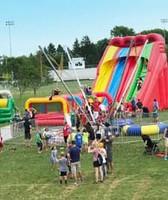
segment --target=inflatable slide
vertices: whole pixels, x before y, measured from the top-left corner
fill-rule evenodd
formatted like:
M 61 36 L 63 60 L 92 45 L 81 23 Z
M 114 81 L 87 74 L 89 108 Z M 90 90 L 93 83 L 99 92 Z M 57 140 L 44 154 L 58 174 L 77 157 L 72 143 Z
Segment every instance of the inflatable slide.
M 0 123 L 9 122 L 12 120 L 15 112 L 16 107 L 15 104 L 14 100 L 10 92 L 5 90 L 1 90 L 0 93 Z
M 93 92 L 108 92 L 112 97 L 115 101 L 119 102 L 122 98 L 127 102 L 131 101 L 133 97 L 141 100 L 145 106 L 152 110 L 153 102 L 154 98 L 159 102 L 159 106 L 160 110 L 168 108 L 168 68 L 166 55 L 165 50 L 165 45 L 164 40 L 162 36 L 158 34 L 149 34 L 147 35 L 142 35 L 132 36 L 113 38 L 109 43 L 98 65 L 96 78 L 93 84 Z M 141 77 L 143 81 L 141 89 L 138 92 L 137 87 L 138 78 Z M 103 104 L 107 104 L 106 99 Z

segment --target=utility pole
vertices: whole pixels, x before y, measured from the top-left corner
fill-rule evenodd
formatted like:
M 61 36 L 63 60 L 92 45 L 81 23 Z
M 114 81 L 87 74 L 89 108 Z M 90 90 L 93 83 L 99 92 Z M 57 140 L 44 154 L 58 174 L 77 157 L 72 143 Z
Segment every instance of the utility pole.
M 164 30 L 163 28 L 165 42 L 166 44 L 166 36 L 165 27 L 165 23 L 168 23 L 168 19 L 161 19 L 161 23 L 163 23 L 163 26 Z
M 14 21 L 13 21 L 6 21 L 6 26 L 8 26 L 9 36 L 9 43 L 10 53 L 10 57 L 12 57 L 12 48 L 11 35 L 11 26 L 16 24 L 14 24 Z

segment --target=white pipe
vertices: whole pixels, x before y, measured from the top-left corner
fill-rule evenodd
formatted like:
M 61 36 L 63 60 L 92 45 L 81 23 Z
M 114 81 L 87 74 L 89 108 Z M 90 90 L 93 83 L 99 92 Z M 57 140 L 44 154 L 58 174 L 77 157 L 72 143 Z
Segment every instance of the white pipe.
M 60 80 L 63 84 L 65 88 L 71 96 L 74 101 L 76 102 L 79 107 L 81 111 L 84 115 L 88 121 L 89 122 L 91 123 L 89 119 L 86 114 L 82 108 L 79 104 L 74 97 L 72 93 L 61 77 L 51 61 L 45 51 L 39 46 L 39 48 L 42 52 L 46 58 L 53 69 L 57 75 Z
M 73 63 L 68 51 L 67 47 L 65 45 L 64 48 L 68 56 L 68 58 L 72 66 L 72 68 L 75 74 L 78 84 L 84 98 L 84 100 L 89 110 L 90 115 L 93 121 L 94 123 L 95 121 L 95 120 L 90 107 L 88 103 L 88 101 L 85 94 L 83 90 L 80 82 L 77 74 Z

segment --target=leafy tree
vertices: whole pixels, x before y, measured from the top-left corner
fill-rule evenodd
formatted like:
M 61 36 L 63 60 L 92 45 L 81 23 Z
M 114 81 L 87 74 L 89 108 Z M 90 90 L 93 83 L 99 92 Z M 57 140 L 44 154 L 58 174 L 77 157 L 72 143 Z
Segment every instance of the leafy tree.
M 84 36 L 81 41 L 81 56 L 85 58 L 86 60 L 86 64 L 95 64 L 97 62 L 96 59 L 96 51 L 95 44 L 91 42 L 88 36 Z
M 28 59 L 24 56 L 15 58 L 10 58 L 7 60 L 7 64 L 6 67 L 13 72 L 13 85 L 19 90 L 20 102 L 20 107 L 22 107 L 22 96 L 26 90 L 29 86 L 29 82 L 31 81 L 28 81 L 29 77 L 29 71 L 28 67 L 29 67 L 27 60 Z
M 47 55 L 51 56 L 55 61 L 56 59 L 56 49 L 54 45 L 54 44 L 51 43 L 47 46 L 49 47 L 44 47 L 44 51 Z M 48 66 L 50 69 L 50 65 L 45 56 L 42 54 L 42 60 L 45 66 Z
M 135 35 L 135 31 L 131 28 L 130 28 L 123 26 L 115 26 L 110 32 L 111 36 L 114 37 L 120 37 L 131 36 Z
M 42 70 L 41 67 L 43 66 L 40 66 L 40 59 L 39 61 L 38 56 L 36 56 L 30 55 L 28 59 L 29 69 L 30 70 L 29 73 L 29 80 L 28 78 L 29 83 L 29 87 L 33 89 L 34 95 L 35 96 L 36 96 L 36 92 L 39 87 L 40 89 L 41 84 L 42 86 L 43 78 Z
M 34 96 L 36 96 L 37 89 L 41 87 L 43 85 L 45 85 L 53 81 L 50 76 L 49 73 L 50 69 L 48 69 L 48 67 L 43 64 L 41 58 L 42 60 L 41 53 L 42 52 L 38 52 L 36 55 L 32 55 L 32 54 L 28 57 L 29 73 L 29 80 L 28 78 L 29 84 L 29 88 L 32 88 L 34 93 Z
M 56 57 L 57 63 L 59 63 L 59 68 L 63 69 L 64 67 L 68 65 L 68 56 L 67 58 L 66 53 L 63 47 L 59 44 L 57 48 L 57 52 Z
M 56 52 L 57 52 L 55 47 L 54 44 L 50 43 L 47 48 L 47 53 L 53 57 L 56 58 Z
M 75 41 L 73 45 L 73 51 L 72 49 L 74 56 L 75 57 L 81 57 L 81 47 L 79 42 L 78 39 L 75 39 Z

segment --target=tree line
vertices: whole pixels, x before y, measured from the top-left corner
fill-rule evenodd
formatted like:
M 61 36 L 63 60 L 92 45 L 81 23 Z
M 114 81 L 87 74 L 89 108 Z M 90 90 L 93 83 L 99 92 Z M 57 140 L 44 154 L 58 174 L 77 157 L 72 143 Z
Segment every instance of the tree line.
M 49 74 L 51 67 L 41 51 L 37 50 L 35 54 L 30 53 L 30 56 L 11 57 L 3 56 L 0 57 L 0 81 L 6 81 L 11 84 L 18 88 L 20 95 L 20 101 L 24 93 L 28 88 L 33 90 L 35 97 L 38 88 L 53 81 Z M 80 41 L 76 38 L 74 42 L 72 50 L 68 49 L 71 57 L 84 57 L 86 65 L 86 67 L 96 67 L 103 53 L 111 38 L 116 37 L 133 36 L 141 34 L 157 33 L 162 35 L 165 39 L 165 43 L 168 44 L 168 30 L 157 29 L 149 30 L 145 30 L 139 33 L 135 33 L 134 29 L 123 26 L 115 26 L 110 32 L 110 38 L 105 38 L 94 43 L 90 40 L 89 36 L 83 36 L 82 40 Z M 68 57 L 62 45 L 59 44 L 56 48 L 54 44 L 50 43 L 47 47 L 43 47 L 44 51 L 49 55 L 54 66 L 58 69 L 67 69 L 68 63 Z M 166 52 L 168 52 L 167 49 L 166 47 Z

